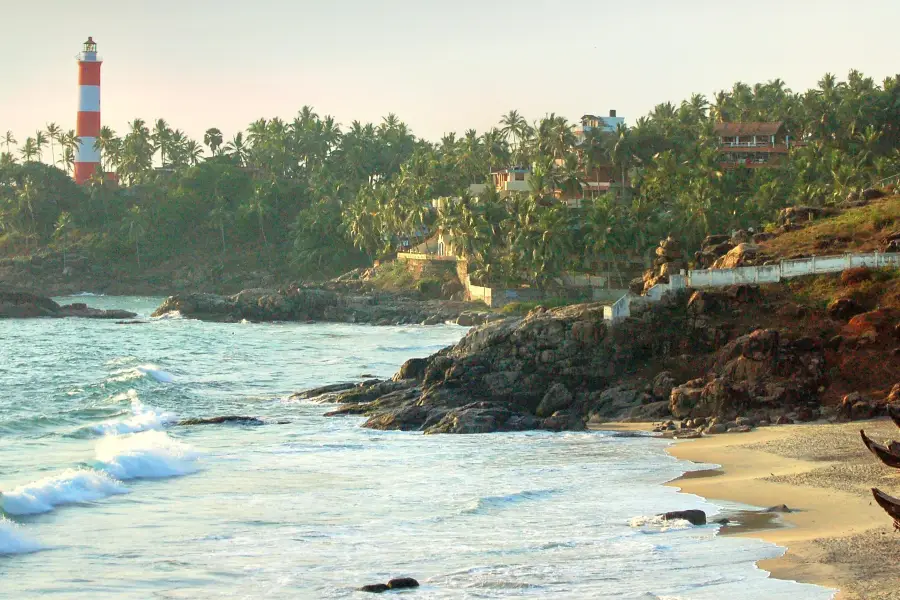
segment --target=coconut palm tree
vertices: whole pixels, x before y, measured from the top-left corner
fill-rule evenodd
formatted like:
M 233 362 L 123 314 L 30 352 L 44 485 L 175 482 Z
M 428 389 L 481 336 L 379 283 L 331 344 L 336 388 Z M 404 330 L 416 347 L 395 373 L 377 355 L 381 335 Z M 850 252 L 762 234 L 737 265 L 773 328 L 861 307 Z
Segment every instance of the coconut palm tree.
M 245 165 L 248 153 L 248 149 L 244 141 L 243 132 L 237 132 L 231 141 L 226 144 L 225 151 L 236 160 L 237 164 L 241 166 Z
M 6 144 L 6 149 L 8 154 L 12 154 L 11 146 L 18 143 L 13 134 L 13 132 L 8 130 L 5 134 L 1 143 Z
M 49 139 L 51 151 L 52 165 L 56 164 L 54 143 L 59 141 L 62 133 L 61 128 L 55 123 L 49 123 L 46 127 L 46 133 Z
M 67 256 L 69 231 L 72 224 L 72 218 L 69 212 L 64 211 L 60 213 L 55 225 L 54 236 L 56 239 L 62 238 L 63 242 L 63 271 L 65 272 L 67 268 Z
M 139 205 L 133 205 L 127 212 L 123 224 L 123 229 L 127 232 L 127 236 L 135 245 L 138 269 L 141 269 L 141 263 L 140 242 L 146 234 L 147 224 L 147 219 L 145 213 Z
M 502 126 L 501 131 L 506 138 L 512 137 L 513 141 L 513 152 L 517 159 L 520 155 L 521 145 L 527 133 L 529 127 L 527 121 L 515 110 L 510 110 L 507 114 L 502 117 L 500 123 Z
M 151 139 L 155 146 L 160 151 L 160 166 L 166 167 L 166 160 L 167 156 L 170 152 L 173 132 L 165 120 L 161 118 L 156 121 L 151 135 Z
M 19 152 L 22 157 L 24 162 L 32 162 L 39 154 L 35 138 L 28 137 Z
M 95 149 L 101 153 L 101 160 L 104 164 L 106 169 L 110 169 L 115 162 L 117 147 L 120 142 L 116 136 L 115 131 L 111 128 L 107 126 L 102 126 L 98 135 L 95 141 Z
M 190 165 L 195 166 L 198 164 L 203 156 L 203 150 L 201 145 L 194 140 L 188 140 L 185 145 L 185 149 L 184 149 L 187 161 Z
M 43 148 L 48 145 L 48 139 L 45 133 L 39 130 L 36 133 L 34 140 L 35 146 L 37 149 L 37 153 L 38 161 L 42 163 L 42 156 Z

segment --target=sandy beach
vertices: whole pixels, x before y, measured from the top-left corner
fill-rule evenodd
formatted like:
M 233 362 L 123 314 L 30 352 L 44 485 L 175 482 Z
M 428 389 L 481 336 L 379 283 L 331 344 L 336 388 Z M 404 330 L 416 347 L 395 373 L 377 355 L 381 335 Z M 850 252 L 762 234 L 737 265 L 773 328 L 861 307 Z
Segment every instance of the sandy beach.
M 900 438 L 900 431 L 888 420 L 837 424 L 810 424 L 770 427 L 743 434 L 722 435 L 677 443 L 668 450 L 675 457 L 700 463 L 717 463 L 722 467 L 709 474 L 690 473 L 670 483 L 685 492 L 709 498 L 765 507 L 785 504 L 793 511 L 748 527 L 723 528 L 722 534 L 756 537 L 789 548 L 783 558 L 761 562 L 759 566 L 779 578 L 823 585 L 839 589 L 838 600 L 900 600 L 900 533 L 894 533 L 890 518 L 873 502 L 870 487 L 878 487 L 894 496 L 900 494 L 900 472 L 884 466 L 863 447 L 859 434 L 861 428 L 877 440 Z

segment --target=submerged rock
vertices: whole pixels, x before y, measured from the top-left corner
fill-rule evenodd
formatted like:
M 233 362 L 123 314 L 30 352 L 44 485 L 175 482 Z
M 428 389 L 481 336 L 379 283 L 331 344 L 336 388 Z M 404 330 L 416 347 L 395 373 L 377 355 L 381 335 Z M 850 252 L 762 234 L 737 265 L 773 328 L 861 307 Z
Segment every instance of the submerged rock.
M 416 588 L 420 586 L 419 582 L 413 578 L 405 577 L 392 579 L 386 584 L 381 583 L 362 586 L 358 591 L 373 593 L 381 593 L 392 590 Z
M 226 424 L 233 424 L 259 426 L 268 424 L 269 423 L 256 417 L 231 415 L 203 418 L 195 418 L 185 419 L 177 422 L 176 425 L 181 426 L 213 425 Z M 287 422 L 277 422 L 277 424 L 283 424 Z

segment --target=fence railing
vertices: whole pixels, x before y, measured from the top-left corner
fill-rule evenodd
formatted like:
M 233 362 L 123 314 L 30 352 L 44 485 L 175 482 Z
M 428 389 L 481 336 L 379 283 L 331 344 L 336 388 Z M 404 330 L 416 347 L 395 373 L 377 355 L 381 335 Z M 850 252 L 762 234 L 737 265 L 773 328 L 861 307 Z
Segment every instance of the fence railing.
M 639 299 L 646 303 L 659 302 L 666 293 L 686 288 L 723 287 L 742 284 L 776 283 L 786 279 L 808 275 L 839 273 L 851 268 L 864 267 L 876 268 L 889 267 L 900 267 L 900 253 L 880 253 L 876 252 L 782 260 L 776 264 L 720 269 L 693 270 L 677 275 L 671 275 L 669 283 L 655 285 L 642 296 L 627 294 L 611 306 L 605 307 L 604 316 L 606 321 L 614 321 L 630 316 L 631 301 Z

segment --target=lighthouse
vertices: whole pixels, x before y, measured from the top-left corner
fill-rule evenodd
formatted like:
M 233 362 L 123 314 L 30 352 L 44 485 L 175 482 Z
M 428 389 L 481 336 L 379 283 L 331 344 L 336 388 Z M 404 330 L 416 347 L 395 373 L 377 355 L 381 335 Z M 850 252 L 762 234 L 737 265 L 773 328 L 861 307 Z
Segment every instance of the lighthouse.
M 101 61 L 97 54 L 97 45 L 90 36 L 83 46 L 82 52 L 77 55 L 79 74 L 79 99 L 76 132 L 79 143 L 76 149 L 74 178 L 77 184 L 83 184 L 97 171 L 102 170 L 100 152 L 95 146 L 101 125 L 100 101 Z

